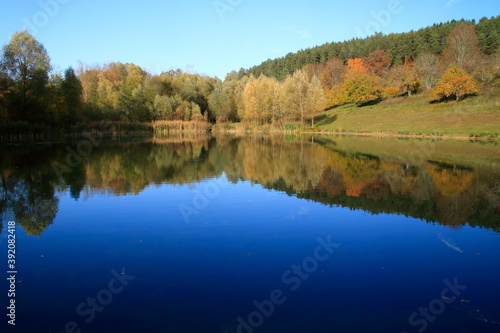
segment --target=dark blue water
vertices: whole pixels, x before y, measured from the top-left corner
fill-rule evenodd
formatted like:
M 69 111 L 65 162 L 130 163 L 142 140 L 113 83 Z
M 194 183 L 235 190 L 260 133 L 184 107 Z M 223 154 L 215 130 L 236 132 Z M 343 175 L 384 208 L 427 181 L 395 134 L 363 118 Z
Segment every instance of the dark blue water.
M 50 162 L 64 158 L 64 147 L 53 147 L 35 150 L 41 157 L 37 165 L 23 162 L 32 152 L 8 151 L 3 155 L 4 181 L 3 207 L 4 223 L 0 241 L 5 276 L 7 271 L 7 220 L 16 220 L 16 326 L 7 324 L 7 283 L 2 282 L 2 332 L 334 332 L 500 332 L 500 241 L 498 212 L 495 208 L 496 164 L 487 166 L 484 176 L 477 166 L 466 169 L 474 174 L 463 188 L 455 186 L 440 198 L 434 183 L 434 191 L 424 192 L 416 181 L 412 190 L 428 193 L 427 197 L 409 197 L 393 187 L 384 192 L 381 181 L 391 170 L 383 157 L 378 159 L 377 177 L 369 181 L 379 184 L 376 191 L 346 189 L 328 194 L 324 187 L 327 164 L 339 160 L 337 153 L 316 144 L 307 143 L 305 164 L 315 153 L 321 168 L 301 167 L 299 154 L 303 141 L 252 144 L 239 140 L 226 147 L 226 140 L 213 140 L 190 145 L 164 144 L 103 145 L 84 160 L 79 170 L 63 176 L 64 181 L 50 175 Z M 415 215 L 436 216 L 435 221 L 412 216 L 411 209 L 388 213 L 375 211 L 377 202 L 384 211 L 393 203 L 396 211 L 403 200 L 416 203 Z M 450 206 L 471 203 L 466 217 L 458 206 L 451 226 L 445 216 Z M 426 166 L 418 165 L 413 178 L 428 179 L 435 173 Z M 276 171 L 264 166 L 269 154 L 278 157 L 277 148 L 283 159 L 275 161 Z M 358 168 L 361 180 L 368 176 Z M 418 207 L 427 207 L 428 212 L 418 212 Z M 330 200 L 346 204 L 324 204 Z M 343 174 L 345 184 L 349 175 Z

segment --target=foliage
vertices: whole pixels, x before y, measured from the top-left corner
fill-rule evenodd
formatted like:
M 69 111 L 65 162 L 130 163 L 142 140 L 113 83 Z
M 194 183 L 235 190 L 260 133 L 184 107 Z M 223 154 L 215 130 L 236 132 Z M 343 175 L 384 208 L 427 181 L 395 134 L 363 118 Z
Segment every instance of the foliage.
M 361 74 L 368 73 L 368 69 L 365 65 L 365 62 L 360 58 L 353 58 L 355 59 L 350 59 L 349 58 L 347 67 L 348 67 L 345 77 L 347 78 L 355 76 L 357 74 Z
M 447 70 L 439 82 L 430 95 L 430 100 L 439 100 L 446 98 L 454 97 L 457 101 L 461 99 L 466 95 L 473 94 L 478 92 L 478 84 L 471 75 L 467 74 L 464 69 L 456 65 L 451 65 Z
M 483 84 L 492 86 L 500 85 L 499 52 L 500 16 L 489 19 L 483 18 L 478 22 L 454 21 L 403 34 L 376 35 L 363 39 L 327 44 L 266 62 L 249 70 L 242 69 L 228 73 L 224 81 L 214 77 L 184 72 L 178 68 L 154 75 L 131 63 L 113 62 L 101 65 L 88 65 L 80 63 L 75 71 L 70 68 L 63 72 L 51 72 L 50 59 L 44 47 L 25 31 L 15 33 L 9 43 L 4 46 L 0 64 L 0 119 L 11 121 L 27 120 L 34 123 L 49 124 L 55 128 L 63 123 L 67 129 L 72 124 L 107 120 L 129 122 L 172 121 L 243 122 L 281 127 L 285 123 L 305 123 L 309 121 L 314 128 L 314 117 L 326 108 L 351 103 L 362 105 L 385 97 L 417 93 L 421 84 L 428 89 L 435 87 L 440 67 L 461 63 L 466 71 Z M 464 80 L 465 87 L 455 89 L 450 96 L 448 91 L 459 83 L 451 83 L 441 83 L 431 97 L 439 98 L 454 96 L 458 99 L 477 90 L 475 81 Z
M 82 85 L 79 79 L 76 75 L 73 69 L 70 67 L 65 71 L 64 78 L 61 84 L 61 88 L 62 92 L 63 100 L 64 115 L 68 124 L 72 124 L 80 120 L 81 118 L 82 97 L 83 91 Z
M 328 95 L 330 105 L 335 106 L 350 103 L 354 103 L 359 105 L 380 99 L 382 96 L 382 88 L 376 77 L 366 73 L 355 73 L 346 79 L 342 85 L 330 91 Z
M 41 121 L 46 120 L 44 116 L 44 106 L 50 68 L 50 58 L 44 46 L 39 42 L 25 30 L 23 31 L 14 33 L 9 43 L 3 47 L 3 55 L 0 61 L 0 66 L 4 76 L 12 82 L 13 89 L 10 89 L 7 96 L 9 111 L 9 116 L 13 119 L 36 121 Z
M 375 50 L 362 59 L 364 65 L 368 70 L 371 73 L 378 76 L 381 76 L 383 72 L 387 70 L 391 64 L 391 60 L 389 56 L 387 56 L 383 50 Z
M 266 61 L 247 70 L 243 70 L 243 74 L 258 76 L 262 74 L 280 79 L 280 80 L 309 64 L 319 63 L 324 65 L 329 59 L 337 58 L 346 63 L 349 59 L 366 57 L 372 51 L 381 50 L 391 59 L 391 65 L 406 64 L 408 59 L 415 59 L 424 52 L 439 55 L 443 52 L 450 32 L 456 27 L 464 23 L 469 23 L 473 25 L 479 38 L 479 47 L 482 52 L 489 55 L 494 54 L 500 45 L 500 16 L 490 18 L 482 18 L 479 22 L 462 20 L 458 21 L 454 20 L 446 23 L 435 24 L 428 27 L 406 33 L 393 33 L 385 35 L 378 33 L 364 39 L 355 38 L 346 41 L 329 43 L 319 46 L 298 51 L 276 59 Z

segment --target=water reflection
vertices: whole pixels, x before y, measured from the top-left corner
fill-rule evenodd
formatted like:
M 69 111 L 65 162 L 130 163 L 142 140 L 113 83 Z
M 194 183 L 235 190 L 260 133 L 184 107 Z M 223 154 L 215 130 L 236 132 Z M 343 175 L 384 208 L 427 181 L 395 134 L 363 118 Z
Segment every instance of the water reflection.
M 80 163 L 59 177 L 52 166 L 54 162 L 64 164 L 67 154 L 66 146 L 37 147 L 29 149 L 12 149 L 3 151 L 0 158 L 1 187 L 0 208 L 4 219 L 13 218 L 21 225 L 27 234 L 38 236 L 52 223 L 58 211 L 59 194 L 68 192 L 73 199 L 105 193 L 113 195 L 138 194 L 148 185 L 193 183 L 225 174 L 231 182 L 247 180 L 272 190 L 283 191 L 288 194 L 326 204 L 365 210 L 371 213 L 401 214 L 447 225 L 457 228 L 466 224 L 499 230 L 500 222 L 500 169 L 497 156 L 478 156 L 479 162 L 474 165 L 451 163 L 449 154 L 441 159 L 424 155 L 418 165 L 410 165 L 403 156 L 399 157 L 379 149 L 376 155 L 371 153 L 371 141 L 356 149 L 341 149 L 334 139 L 298 139 L 287 137 L 258 137 L 248 138 L 224 136 L 216 137 L 199 137 L 175 138 L 142 142 L 102 144 Z M 481 160 L 485 161 L 486 167 L 481 167 Z

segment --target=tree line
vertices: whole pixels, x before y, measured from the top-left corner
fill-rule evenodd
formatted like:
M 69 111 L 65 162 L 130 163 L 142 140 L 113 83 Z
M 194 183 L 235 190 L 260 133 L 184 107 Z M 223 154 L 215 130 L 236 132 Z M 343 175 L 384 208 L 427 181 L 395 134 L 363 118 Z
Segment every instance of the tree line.
M 450 98 L 459 99 L 478 92 L 480 85 L 500 86 L 500 57 L 499 46 L 500 16 L 490 19 L 482 18 L 479 22 L 455 21 L 404 34 L 377 35 L 363 39 L 354 39 L 348 42 L 327 44 L 268 62 L 248 70 L 233 71 L 222 79 L 174 69 L 155 75 L 134 64 L 115 62 L 102 65 L 91 65 L 79 63 L 76 69 L 68 68 L 62 73 L 53 71 L 48 53 L 44 46 L 26 31 L 14 33 L 10 42 L 3 47 L 0 59 L 0 121 L 24 121 L 49 124 L 55 126 L 106 120 L 134 122 L 168 121 L 223 122 L 242 122 L 264 125 L 268 124 L 281 125 L 289 123 L 310 124 L 314 127 L 314 117 L 326 109 L 350 103 L 361 105 L 376 102 L 384 98 L 408 95 L 428 90 L 431 102 Z

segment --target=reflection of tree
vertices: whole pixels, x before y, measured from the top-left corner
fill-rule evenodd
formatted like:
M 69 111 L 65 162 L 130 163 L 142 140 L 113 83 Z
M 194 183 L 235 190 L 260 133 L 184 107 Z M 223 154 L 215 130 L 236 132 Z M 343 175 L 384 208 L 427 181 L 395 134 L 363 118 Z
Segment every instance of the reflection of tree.
M 474 193 L 474 189 L 471 187 L 475 174 L 470 170 L 454 166 L 433 162 L 427 163 L 427 170 L 432 179 L 436 189 L 435 198 L 440 214 L 440 221 L 448 225 L 460 226 L 465 224 L 470 216 L 472 208 L 477 204 L 478 193 Z
M 208 161 L 217 155 L 217 150 L 213 149 L 211 141 L 195 142 L 186 141 L 167 144 L 139 143 L 132 143 L 117 145 L 112 145 L 100 147 L 93 152 L 92 157 L 86 162 L 85 175 L 88 184 L 93 190 L 109 192 L 118 195 L 130 193 L 137 194 L 150 184 L 173 183 L 186 183 L 198 181 L 208 177 L 213 177 L 222 174 L 222 165 L 215 160 Z
M 461 168 L 457 168 L 456 166 L 447 166 L 443 164 L 429 162 L 427 166 L 427 170 L 432 177 L 435 185 L 443 196 L 448 197 L 455 197 L 460 195 L 471 183 L 474 177 L 474 173 L 469 170 Z
M 333 204 L 366 210 L 376 213 L 396 213 L 455 226 L 469 223 L 479 225 L 498 225 L 498 214 L 491 208 L 478 210 L 472 209 L 484 202 L 485 190 L 479 190 L 480 186 L 470 187 L 476 183 L 477 173 L 457 166 L 448 169 L 442 166 L 431 164 L 423 169 L 393 160 L 384 160 L 374 156 L 322 149 L 314 145 L 307 145 L 302 142 L 277 142 L 271 139 L 267 141 L 261 138 L 244 140 L 241 144 L 245 147 L 245 155 L 243 159 L 243 172 L 244 178 L 290 194 L 328 204 Z M 303 163 L 303 156 L 307 156 L 306 161 L 315 161 L 318 163 Z
M 197 182 L 204 179 L 218 177 L 224 172 L 230 181 L 246 180 L 302 198 L 306 198 L 327 204 L 366 210 L 375 213 L 396 213 L 455 226 L 470 224 L 498 228 L 498 193 L 492 190 L 492 175 L 486 176 L 478 171 L 436 163 L 429 163 L 421 167 L 412 166 L 393 158 L 383 158 L 364 154 L 341 151 L 331 142 L 325 147 L 320 139 L 318 145 L 308 140 L 287 140 L 282 137 L 262 137 L 238 138 L 227 136 L 222 136 L 215 138 L 190 138 L 155 140 L 151 142 L 105 143 L 95 148 L 90 156 L 69 172 L 62 174 L 62 184 L 50 165 L 54 160 L 64 164 L 67 152 L 61 147 L 34 154 L 30 152 L 0 156 L 2 183 L 0 212 L 11 211 L 28 234 L 39 235 L 53 220 L 57 212 L 58 199 L 55 194 L 55 187 L 69 191 L 72 198 L 77 199 L 84 188 L 88 195 L 98 192 L 106 192 L 114 195 L 137 194 L 150 184 L 173 184 Z
M 493 213 L 480 216 L 473 208 L 481 202 L 484 190 L 471 191 L 471 186 L 477 181 L 475 172 L 460 167 L 450 168 L 432 163 L 421 169 L 393 159 L 382 159 L 376 156 L 357 153 L 350 153 L 329 149 L 306 140 L 286 140 L 282 137 L 259 137 L 239 138 L 221 136 L 207 140 L 178 140 L 148 143 L 134 143 L 99 147 L 87 162 L 84 172 L 88 183 L 93 190 L 106 190 L 115 194 L 138 193 L 148 184 L 197 182 L 203 179 L 217 177 L 223 172 L 231 181 L 246 180 L 261 184 L 266 187 L 329 204 L 336 204 L 378 213 L 396 213 L 453 225 L 462 225 L 467 222 L 483 224 L 492 219 Z
M 19 195 L 13 209 L 16 222 L 20 224 L 28 235 L 32 235 L 39 236 L 54 220 L 58 211 L 58 198 L 53 197 L 46 197 L 43 195 L 39 195 L 33 188 L 29 188 L 26 184 L 18 183 L 16 187 L 19 192 Z
M 24 178 L 11 175 L 6 177 L 4 170 L 2 173 L 2 195 L 0 200 L 3 211 L 12 213 L 16 222 L 20 224 L 28 235 L 33 235 L 38 236 L 53 222 L 58 210 L 58 200 L 54 195 L 54 187 L 45 177 L 33 178 L 32 175 L 26 175 Z
M 21 149 L 3 152 L 0 161 L 1 190 L 0 203 L 1 208 L 4 214 L 9 215 L 18 223 L 19 223 L 28 235 L 33 235 L 38 236 L 52 223 L 57 213 L 59 200 L 55 194 L 55 187 L 57 184 L 57 176 L 50 164 L 54 158 L 55 149 L 37 147 L 32 149 Z
M 79 199 L 81 193 L 86 184 L 85 171 L 82 163 L 71 169 L 72 170 L 62 175 L 62 179 L 64 180 L 65 185 L 70 186 L 70 194 L 71 198 L 75 199 Z

